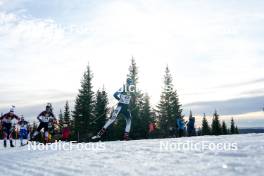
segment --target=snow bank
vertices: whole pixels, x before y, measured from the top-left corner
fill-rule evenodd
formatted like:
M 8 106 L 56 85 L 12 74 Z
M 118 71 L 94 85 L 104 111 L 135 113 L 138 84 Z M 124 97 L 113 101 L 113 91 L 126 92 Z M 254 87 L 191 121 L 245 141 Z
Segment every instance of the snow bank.
M 100 149 L 90 148 L 90 150 L 80 149 L 76 148 L 77 143 L 73 145 L 73 149 L 69 151 L 63 150 L 29 150 L 28 146 L 11 148 L 3 148 L 2 143 L 0 149 L 1 175 L 80 175 L 91 175 L 124 176 L 135 175 L 133 176 L 144 175 L 176 176 L 187 175 L 200 176 L 208 175 L 212 176 L 217 175 L 223 175 L 227 176 L 234 175 L 263 175 L 264 171 L 264 134 L 249 134 L 245 135 L 215 136 L 209 136 L 174 139 L 143 140 L 123 142 L 121 141 L 101 143 Z M 224 150 L 212 148 L 201 148 L 201 142 L 215 146 L 219 144 L 223 144 L 228 146 Z M 197 149 L 192 149 L 182 148 L 177 144 L 183 144 L 190 145 L 199 144 Z

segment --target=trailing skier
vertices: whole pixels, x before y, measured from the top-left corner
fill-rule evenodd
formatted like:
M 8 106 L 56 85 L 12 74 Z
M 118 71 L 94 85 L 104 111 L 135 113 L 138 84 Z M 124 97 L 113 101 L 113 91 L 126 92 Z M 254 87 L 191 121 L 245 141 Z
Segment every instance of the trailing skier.
M 186 125 L 183 119 L 181 118 L 177 118 L 176 121 L 177 125 L 178 137 L 183 137 L 185 129 L 185 125 Z
M 40 123 L 37 129 L 34 133 L 32 137 L 32 139 L 33 141 L 40 132 L 44 127 L 44 144 L 48 143 L 49 139 L 49 125 L 50 121 L 53 121 L 55 124 L 57 120 L 56 119 L 52 111 L 52 106 L 49 102 L 46 107 L 46 110 L 40 113 L 37 118 L 38 119 Z
M 10 110 L 11 111 L 7 113 L 0 117 L 0 120 L 2 125 L 4 137 L 4 147 L 8 146 L 7 145 L 7 139 L 9 139 L 10 143 L 10 147 L 14 147 L 12 139 L 12 133 L 14 129 L 14 127 L 12 125 L 12 120 L 15 119 L 18 121 L 21 119 L 14 113 L 15 106 L 12 106 Z
M 29 139 L 30 139 L 30 135 L 28 130 L 29 128 L 29 122 L 24 120 L 24 117 L 22 116 L 20 121 L 18 123 L 19 127 L 20 125 L 19 137 L 21 145 L 22 146 L 26 145 L 27 144 Z M 23 143 L 23 139 L 26 139 L 27 140 L 26 144 Z
M 189 121 L 187 124 L 187 128 L 188 136 L 195 136 L 196 135 L 195 126 L 195 117 L 191 117 L 190 116 Z
M 107 128 L 113 123 L 114 123 L 118 116 L 118 115 L 122 113 L 125 116 L 126 124 L 125 130 L 123 138 L 124 140 L 128 140 L 129 138 L 129 134 L 131 126 L 131 122 L 132 118 L 131 114 L 129 110 L 129 106 L 131 98 L 131 92 L 134 90 L 131 90 L 133 83 L 132 79 L 128 78 L 127 77 L 126 85 L 125 85 L 116 92 L 114 93 L 114 97 L 119 101 L 117 106 L 112 114 L 110 118 L 105 124 L 101 130 L 99 131 L 97 135 L 92 137 L 92 140 L 99 140 L 104 133 L 105 133 Z

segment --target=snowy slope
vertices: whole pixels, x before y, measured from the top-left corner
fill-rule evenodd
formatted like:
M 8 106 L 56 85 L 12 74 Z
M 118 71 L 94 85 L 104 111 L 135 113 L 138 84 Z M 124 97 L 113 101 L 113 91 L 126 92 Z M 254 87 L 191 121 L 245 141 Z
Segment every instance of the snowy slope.
M 117 176 L 122 175 L 126 176 L 133 175 L 158 175 L 165 176 L 169 175 L 173 176 L 188 175 L 200 176 L 208 175 L 212 176 L 217 175 L 222 175 L 226 176 L 233 175 L 249 175 L 251 176 L 264 174 L 264 134 L 250 134 L 246 135 L 217 136 L 210 136 L 174 139 L 150 140 L 143 140 L 123 142 L 107 142 L 101 143 L 105 148 L 96 151 L 92 150 L 79 150 L 76 148 L 71 151 L 58 150 L 56 151 L 50 149 L 46 151 L 29 151 L 27 147 L 8 148 L 4 149 L 1 143 L 0 150 L 0 175 L 84 175 L 109 175 Z M 168 143 L 173 145 L 181 143 L 190 143 L 194 144 L 202 141 L 205 141 L 212 144 L 225 143 L 237 143 L 237 150 L 229 150 L 225 151 L 208 149 L 200 150 L 187 150 L 171 148 L 163 149 L 160 144 Z

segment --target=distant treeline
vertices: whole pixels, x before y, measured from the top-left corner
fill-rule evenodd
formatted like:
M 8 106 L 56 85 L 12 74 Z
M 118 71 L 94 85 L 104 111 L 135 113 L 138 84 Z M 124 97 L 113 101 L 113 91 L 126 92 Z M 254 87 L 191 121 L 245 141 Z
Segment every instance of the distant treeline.
M 231 123 L 230 128 L 228 128 L 225 121 L 220 122 L 219 117 L 219 115 L 216 110 L 213 115 L 213 118 L 211 126 L 210 127 L 206 118 L 205 113 L 202 122 L 202 127 L 198 129 L 197 134 L 198 135 L 220 135 L 235 134 L 239 134 L 239 130 L 237 126 L 236 126 L 233 118 L 231 118 Z

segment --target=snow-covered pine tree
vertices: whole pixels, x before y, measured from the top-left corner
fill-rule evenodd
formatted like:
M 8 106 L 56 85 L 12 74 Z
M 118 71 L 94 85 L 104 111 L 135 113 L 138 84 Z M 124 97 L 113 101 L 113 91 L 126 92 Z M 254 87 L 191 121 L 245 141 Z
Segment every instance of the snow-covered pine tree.
M 182 116 L 182 112 L 181 105 L 179 102 L 178 94 L 174 88 L 172 81 L 172 77 L 169 69 L 167 65 L 165 72 L 164 79 L 164 85 L 160 98 L 160 102 L 157 107 L 158 116 L 159 122 L 159 126 L 161 134 L 161 137 L 169 137 L 169 129 L 172 128 L 176 131 L 176 118 L 183 118 Z

